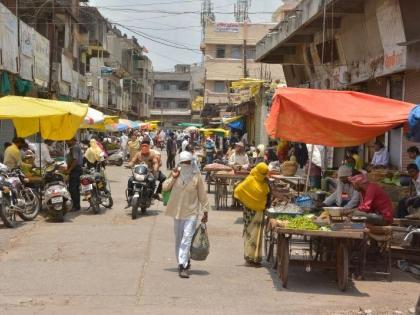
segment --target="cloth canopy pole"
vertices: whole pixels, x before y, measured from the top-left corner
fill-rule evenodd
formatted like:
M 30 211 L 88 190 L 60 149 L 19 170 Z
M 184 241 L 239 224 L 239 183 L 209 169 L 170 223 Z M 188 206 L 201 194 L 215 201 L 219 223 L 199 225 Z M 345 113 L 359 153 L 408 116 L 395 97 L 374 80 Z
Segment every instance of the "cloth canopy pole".
M 309 186 L 310 174 L 309 176 L 311 169 L 312 165 L 312 161 L 314 152 L 314 147 L 313 143 L 311 147 L 310 160 L 309 158 L 308 172 L 306 180 L 305 189 L 305 193 L 309 192 L 308 191 Z
M 41 177 L 42 178 L 40 187 L 39 188 L 39 199 L 40 203 L 39 204 L 40 210 L 42 210 L 42 192 L 43 180 L 42 176 L 43 176 L 41 165 L 42 167 L 42 152 L 41 147 L 42 145 L 41 140 L 42 142 L 41 129 L 41 118 L 37 119 L 39 120 L 39 165 Z

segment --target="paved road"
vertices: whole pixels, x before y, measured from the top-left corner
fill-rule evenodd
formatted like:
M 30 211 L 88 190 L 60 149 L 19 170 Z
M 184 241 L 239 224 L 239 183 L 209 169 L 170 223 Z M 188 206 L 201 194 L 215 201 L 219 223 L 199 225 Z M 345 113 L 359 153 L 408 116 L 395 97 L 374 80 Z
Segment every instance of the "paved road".
M 350 290 L 344 294 L 338 291 L 332 274 L 317 272 L 306 273 L 298 269 L 292 269 L 288 289 L 282 289 L 275 273 L 268 268 L 253 269 L 243 265 L 241 212 L 210 212 L 209 232 L 211 239 L 211 254 L 206 262 L 193 264 L 192 278 L 186 280 L 178 278 L 173 247 L 172 220 L 163 215 L 163 208 L 158 202 L 147 215 L 132 222 L 129 210 L 125 210 L 124 191 L 129 171 L 112 166 L 108 170 L 115 199 L 115 207 L 97 216 L 87 212 L 69 215 L 65 223 L 51 223 L 39 218 L 36 222 L 26 224 L 14 230 L 0 228 L 0 314 L 154 314 L 357 314 L 359 308 L 374 310 L 373 314 L 394 314 L 395 309 L 406 313 L 414 304 L 420 291 L 420 285 L 407 275 L 397 272 L 394 282 L 378 281 L 360 281 L 352 283 Z

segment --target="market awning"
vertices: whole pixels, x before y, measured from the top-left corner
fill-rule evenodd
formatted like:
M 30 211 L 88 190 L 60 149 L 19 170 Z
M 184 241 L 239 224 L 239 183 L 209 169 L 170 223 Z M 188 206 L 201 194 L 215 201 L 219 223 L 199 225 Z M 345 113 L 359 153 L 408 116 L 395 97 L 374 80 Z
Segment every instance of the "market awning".
M 278 88 L 274 97 L 270 114 L 266 122 L 266 129 L 268 134 L 273 137 L 293 141 L 337 147 L 355 146 L 365 143 L 389 130 L 407 122 L 408 116 L 415 104 L 408 103 L 357 92 L 292 88 Z
M 25 137 L 33 135 L 39 132 L 44 139 L 49 139 L 58 141 L 71 139 L 76 134 L 86 115 L 88 110 L 87 104 L 26 97 L 16 96 L 5 96 L 0 99 L 0 119 L 12 119 L 18 136 Z
M 203 127 L 203 124 L 197 123 L 179 123 L 178 126 L 181 127 L 185 127 L 183 128 L 190 127 L 195 127 L 199 128 Z
M 198 130 L 205 135 L 207 138 L 207 136 L 216 135 L 226 137 L 228 137 L 231 131 L 219 128 L 211 129 L 203 128 Z

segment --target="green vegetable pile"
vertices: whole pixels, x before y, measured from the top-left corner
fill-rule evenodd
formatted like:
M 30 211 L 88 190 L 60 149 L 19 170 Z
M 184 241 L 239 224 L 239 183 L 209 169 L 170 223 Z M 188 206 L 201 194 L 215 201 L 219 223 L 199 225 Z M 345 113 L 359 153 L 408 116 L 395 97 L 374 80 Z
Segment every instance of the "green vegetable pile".
M 288 221 L 287 226 L 287 228 L 291 229 L 306 230 L 319 230 L 319 226 L 314 223 L 311 219 L 310 217 L 302 216 L 293 217 L 289 216 L 279 216 L 276 220 L 283 221 Z

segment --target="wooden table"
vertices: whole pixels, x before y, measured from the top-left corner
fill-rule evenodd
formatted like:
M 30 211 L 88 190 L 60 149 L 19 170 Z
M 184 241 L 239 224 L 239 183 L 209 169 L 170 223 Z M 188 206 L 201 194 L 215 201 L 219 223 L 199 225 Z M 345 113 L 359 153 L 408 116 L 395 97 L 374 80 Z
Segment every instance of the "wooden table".
M 305 183 L 305 178 L 298 176 L 292 176 L 276 175 L 272 175 L 269 177 L 275 180 L 279 180 L 285 182 L 285 183 L 293 185 L 295 190 L 298 192 L 298 197 L 300 193 L 300 187 L 301 183 Z
M 215 200 L 216 210 L 220 210 L 221 203 L 227 206 L 227 200 L 229 193 L 228 189 L 228 185 L 233 182 L 239 182 L 246 178 L 249 174 L 220 174 L 216 173 L 212 176 L 215 181 Z
M 404 227 L 412 226 L 419 227 L 420 227 L 420 220 L 410 219 L 398 219 L 394 218 L 393 223 L 393 225 Z
M 286 287 L 288 282 L 288 272 L 290 264 L 301 265 L 308 265 L 312 267 L 318 267 L 336 270 L 339 290 L 345 291 L 348 284 L 350 258 L 349 257 L 349 248 L 351 241 L 358 240 L 363 241 L 361 265 L 360 266 L 362 273 L 364 269 L 366 249 L 366 239 L 368 230 L 324 231 L 319 231 L 299 230 L 283 228 L 278 227 L 274 229 L 277 236 L 277 268 L 283 287 Z M 300 259 L 303 257 L 295 258 L 291 258 L 290 253 L 291 240 L 293 236 L 302 236 L 311 240 L 310 247 L 313 239 L 321 240 L 326 239 L 330 241 L 335 252 L 331 259 L 324 259 L 320 254 L 313 257 L 311 252 L 311 260 L 307 261 Z

